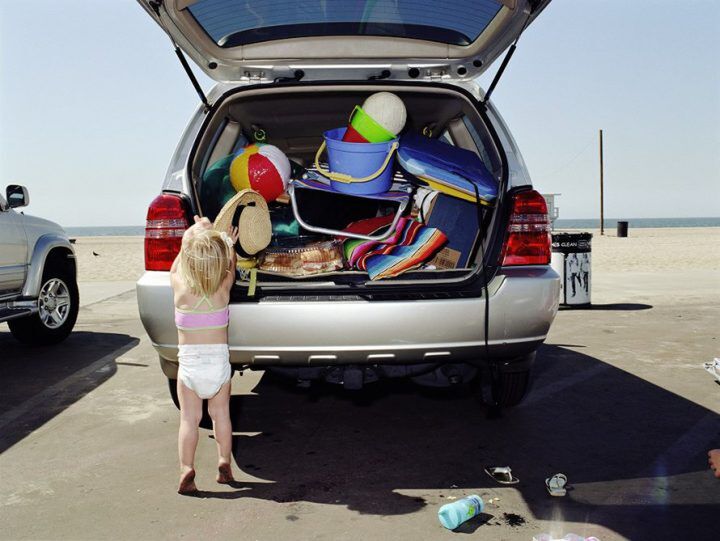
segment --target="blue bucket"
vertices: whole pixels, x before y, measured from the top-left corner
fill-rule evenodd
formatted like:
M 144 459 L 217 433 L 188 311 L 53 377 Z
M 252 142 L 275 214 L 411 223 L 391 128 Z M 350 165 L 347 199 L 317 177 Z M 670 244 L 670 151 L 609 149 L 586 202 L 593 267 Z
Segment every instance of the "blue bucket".
M 324 139 L 327 147 L 329 170 L 333 173 L 341 173 L 359 179 L 373 175 L 384 165 L 389 153 L 393 153 L 398 139 L 379 143 L 365 143 L 347 142 L 341 141 L 347 128 L 339 128 L 324 132 Z M 361 195 L 374 194 L 386 192 L 390 189 L 393 180 L 394 158 L 393 154 L 383 170 L 374 179 L 361 182 L 356 181 L 346 182 L 334 180 L 330 174 L 332 188 L 337 191 L 350 194 Z

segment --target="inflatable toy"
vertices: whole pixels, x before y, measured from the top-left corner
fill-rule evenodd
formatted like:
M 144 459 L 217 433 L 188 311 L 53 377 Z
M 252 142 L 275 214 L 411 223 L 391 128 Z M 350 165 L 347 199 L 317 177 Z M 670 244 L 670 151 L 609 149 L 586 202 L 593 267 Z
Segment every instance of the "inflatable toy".
M 256 143 L 247 146 L 240 150 L 234 157 L 230 165 L 230 180 L 236 191 L 251 189 L 261 194 L 267 202 L 272 202 L 285 192 L 291 173 L 291 168 L 289 160 L 281 150 L 271 144 Z

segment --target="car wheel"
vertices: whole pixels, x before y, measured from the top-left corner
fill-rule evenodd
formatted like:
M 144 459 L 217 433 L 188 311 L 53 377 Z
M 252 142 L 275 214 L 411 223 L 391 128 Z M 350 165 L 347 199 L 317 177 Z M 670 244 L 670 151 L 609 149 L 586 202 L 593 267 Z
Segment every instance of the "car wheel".
M 203 412 L 201 420 L 199 426 L 205 429 L 213 429 L 212 420 L 207 409 L 208 405 L 208 401 L 203 399 Z M 168 385 L 171 397 L 173 402 L 178 410 L 180 410 L 180 405 L 177 392 L 177 380 L 175 379 L 168 378 Z
M 38 300 L 38 312 L 31 316 L 15 319 L 8 322 L 11 332 L 15 338 L 24 343 L 31 345 L 49 345 L 59 343 L 69 335 L 75 325 L 79 308 L 79 294 L 76 280 L 72 272 L 61 266 L 54 264 L 49 266 L 44 270 Z
M 498 400 L 500 406 L 505 407 L 510 407 L 518 405 L 526 395 L 529 389 L 531 380 L 530 375 L 530 369 L 525 371 L 505 373 L 500 375 L 500 386 Z
M 520 404 L 530 389 L 531 377 L 531 371 L 527 369 L 523 370 L 510 372 L 501 372 L 498 389 L 497 396 L 493 398 L 491 387 L 491 376 L 489 370 L 477 376 L 471 384 L 474 392 L 478 400 L 488 405 L 497 403 L 501 408 L 508 408 Z

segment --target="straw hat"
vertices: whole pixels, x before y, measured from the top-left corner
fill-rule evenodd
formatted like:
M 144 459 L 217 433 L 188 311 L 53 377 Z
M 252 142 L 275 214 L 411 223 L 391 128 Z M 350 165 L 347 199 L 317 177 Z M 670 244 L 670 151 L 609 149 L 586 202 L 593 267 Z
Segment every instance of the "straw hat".
M 241 257 L 251 256 L 266 248 L 270 244 L 272 233 L 272 226 L 267 201 L 257 192 L 246 188 L 235 195 L 225 204 L 216 217 L 213 228 L 218 231 L 228 231 L 231 225 L 239 228 L 239 248 L 236 243 L 236 249 Z

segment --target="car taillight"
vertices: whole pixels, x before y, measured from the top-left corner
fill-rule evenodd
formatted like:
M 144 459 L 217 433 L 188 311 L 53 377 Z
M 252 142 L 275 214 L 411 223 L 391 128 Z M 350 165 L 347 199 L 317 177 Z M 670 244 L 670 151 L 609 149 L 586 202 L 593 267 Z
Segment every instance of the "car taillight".
M 168 271 L 181 248 L 182 237 L 189 224 L 183 200 L 179 195 L 161 194 L 153 200 L 148 209 L 145 233 L 145 270 Z
M 500 260 L 502 266 L 533 265 L 545 265 L 550 263 L 550 251 L 551 241 L 549 232 L 550 228 L 548 219 L 547 206 L 544 197 L 535 190 L 518 193 L 513 196 L 513 207 Z

